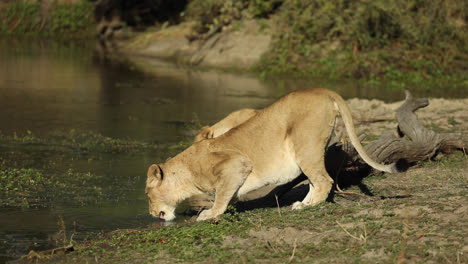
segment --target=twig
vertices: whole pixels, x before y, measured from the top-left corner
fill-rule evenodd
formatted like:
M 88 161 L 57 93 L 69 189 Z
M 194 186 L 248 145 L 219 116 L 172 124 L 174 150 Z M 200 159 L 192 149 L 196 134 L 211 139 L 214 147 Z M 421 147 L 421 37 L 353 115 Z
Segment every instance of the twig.
M 387 117 L 380 117 L 382 118 L 378 118 L 362 119 L 356 119 L 356 121 L 355 121 L 357 125 L 369 123 L 382 122 L 388 122 L 397 120 L 395 118 Z
M 368 200 L 369 201 L 382 199 L 380 197 L 376 197 L 363 194 L 354 192 L 344 191 L 338 190 L 336 193 L 336 194 L 346 198 L 346 197 L 350 197 L 355 196 Z
M 297 237 L 294 241 L 293 247 L 293 251 L 292 254 L 289 259 L 288 263 L 290 263 L 294 257 L 297 245 Z
M 336 222 L 343 230 L 347 234 L 351 237 L 355 239 L 363 242 L 366 243 L 367 238 L 367 234 L 365 226 L 364 227 L 364 235 L 361 234 L 359 237 L 353 235 L 349 232 L 337 221 Z
M 281 218 L 282 216 L 279 203 L 278 198 L 278 197 L 275 193 L 275 197 L 277 205 L 278 213 Z

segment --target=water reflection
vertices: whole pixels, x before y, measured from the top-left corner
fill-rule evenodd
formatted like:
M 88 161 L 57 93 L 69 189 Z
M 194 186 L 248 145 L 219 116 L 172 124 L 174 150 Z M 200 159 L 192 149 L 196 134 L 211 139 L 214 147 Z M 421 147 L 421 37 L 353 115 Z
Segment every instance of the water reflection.
M 0 84 L 2 108 L 0 115 L 0 121 L 10 120 L 8 124 L 0 123 L 0 130 L 7 134 L 17 131 L 31 130 L 40 135 L 56 129 L 65 130 L 72 128 L 79 130 L 90 130 L 114 137 L 128 137 L 145 140 L 168 141 L 179 141 L 183 135 L 183 125 L 197 116 L 202 123 L 214 122 L 230 112 L 243 107 L 261 108 L 269 104 L 279 95 L 255 78 L 210 72 L 199 72 L 175 68 L 167 64 L 159 65 L 159 72 L 141 72 L 124 62 L 94 56 L 91 50 L 79 52 L 78 57 L 88 57 L 93 59 L 81 59 L 78 64 L 73 56 L 60 56 L 63 52 L 56 52 L 58 57 L 51 56 L 48 45 L 43 45 L 38 49 L 34 47 L 24 47 L 23 57 L 20 51 L 11 52 L 11 48 L 0 53 Z M 12 45 L 4 40 L 1 45 Z M 64 46 L 57 49 L 67 49 L 71 47 Z

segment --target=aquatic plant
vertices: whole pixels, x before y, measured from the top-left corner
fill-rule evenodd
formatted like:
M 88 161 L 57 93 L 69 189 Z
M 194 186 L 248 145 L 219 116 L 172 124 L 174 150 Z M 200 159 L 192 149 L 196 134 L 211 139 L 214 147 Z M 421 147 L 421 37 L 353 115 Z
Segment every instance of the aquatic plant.
M 135 188 L 135 182 L 136 180 L 124 183 L 120 182 L 110 183 L 101 175 L 96 175 L 90 172 L 79 172 L 72 169 L 61 172 L 54 172 L 31 168 L 16 168 L 7 166 L 4 158 L 0 157 L 0 189 L 3 190 L 0 194 L 0 206 L 15 207 L 52 207 L 58 204 L 77 205 L 95 204 L 105 200 L 109 202 L 115 201 L 124 198 L 129 189 Z

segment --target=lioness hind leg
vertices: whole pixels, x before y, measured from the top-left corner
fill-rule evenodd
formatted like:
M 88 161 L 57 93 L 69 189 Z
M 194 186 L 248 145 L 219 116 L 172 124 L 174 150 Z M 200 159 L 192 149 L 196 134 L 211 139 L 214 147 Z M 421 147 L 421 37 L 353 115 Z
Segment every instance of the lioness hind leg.
M 293 210 L 297 209 L 301 209 L 308 206 L 312 206 L 320 203 L 326 200 L 331 189 L 333 181 L 326 171 L 322 164 L 319 169 L 313 169 L 301 168 L 306 176 L 308 177 L 309 181 L 309 191 L 305 198 L 304 198 L 302 202 L 295 202 L 292 208 Z
M 249 159 L 241 154 L 223 153 L 215 153 L 214 155 L 228 156 L 213 167 L 213 173 L 217 179 L 215 190 L 215 199 L 212 208 L 201 212 L 196 221 L 200 221 L 213 218 L 225 212 L 230 201 L 245 181 L 245 180 L 252 170 L 252 165 Z

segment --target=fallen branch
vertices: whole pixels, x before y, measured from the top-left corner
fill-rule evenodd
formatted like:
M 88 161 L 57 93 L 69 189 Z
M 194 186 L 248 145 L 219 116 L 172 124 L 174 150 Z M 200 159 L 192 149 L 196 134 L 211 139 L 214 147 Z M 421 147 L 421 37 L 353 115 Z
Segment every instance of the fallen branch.
M 402 105 L 396 110 L 396 119 L 398 123 L 396 131 L 385 131 L 379 139 L 371 142 L 365 146 L 366 152 L 376 161 L 380 163 L 391 163 L 403 160 L 409 163 L 431 159 L 439 152 L 448 153 L 453 151 L 466 149 L 468 142 L 468 138 L 458 133 L 437 133 L 424 127 L 417 117 L 415 113 L 418 109 L 428 106 L 429 102 L 427 98 L 412 98 L 410 92 L 406 91 L 406 99 Z M 348 153 L 353 158 L 358 158 L 357 154 L 354 150 Z M 343 149 L 345 152 L 350 150 Z

